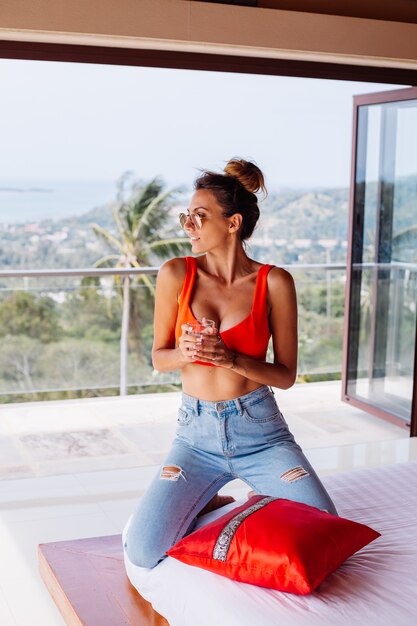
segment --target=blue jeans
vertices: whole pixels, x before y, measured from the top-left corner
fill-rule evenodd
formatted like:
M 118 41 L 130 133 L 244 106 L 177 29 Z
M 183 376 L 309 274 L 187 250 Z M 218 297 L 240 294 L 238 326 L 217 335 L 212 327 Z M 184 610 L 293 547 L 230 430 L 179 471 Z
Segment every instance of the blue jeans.
M 185 535 L 192 531 L 198 513 L 226 483 L 237 478 L 246 482 L 256 493 L 298 501 L 337 514 L 333 503 L 300 447 L 295 441 L 269 387 L 263 386 L 254 391 L 233 400 L 219 402 L 201 401 L 184 393 L 178 415 L 177 432 L 171 449 L 162 467 L 158 472 L 134 514 L 126 537 L 125 548 L 130 561 L 136 565 L 151 568 L 163 559 L 167 550 Z

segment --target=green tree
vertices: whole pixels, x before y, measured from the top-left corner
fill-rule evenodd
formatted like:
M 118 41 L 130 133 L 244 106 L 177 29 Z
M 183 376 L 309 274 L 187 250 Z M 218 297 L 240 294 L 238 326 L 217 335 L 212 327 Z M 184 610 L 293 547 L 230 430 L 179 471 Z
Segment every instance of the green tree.
M 8 336 L 6 341 L 0 342 L 0 392 L 5 393 L 11 391 L 36 391 L 36 380 L 39 374 L 39 356 L 42 352 L 42 342 L 34 338 L 23 335 Z
M 170 213 L 173 202 L 181 189 L 165 190 L 165 185 L 161 178 L 157 177 L 144 184 L 134 183 L 127 192 L 127 184 L 131 176 L 131 172 L 127 172 L 119 178 L 117 199 L 113 209 L 113 218 L 116 230 L 116 234 L 96 224 L 92 225 L 95 232 L 111 252 L 97 261 L 94 266 L 113 266 L 119 268 L 136 268 L 149 266 L 157 260 L 163 260 L 172 255 L 184 254 L 189 248 L 189 238 L 179 238 L 173 226 Z M 133 277 L 126 274 L 115 279 L 122 292 L 122 322 L 120 346 L 120 395 L 127 394 L 127 367 L 129 330 L 131 326 L 132 311 L 135 307 L 135 319 L 137 323 L 139 317 L 137 307 L 131 297 L 132 283 L 140 284 L 153 297 L 154 287 L 150 277 L 144 274 Z M 140 347 L 140 336 L 137 332 L 136 341 Z
M 100 342 L 120 344 L 121 313 L 120 308 L 114 298 L 104 294 L 99 277 L 83 277 L 80 287 L 73 293 L 68 294 L 62 306 L 62 324 L 66 336 Z
M 29 292 L 19 291 L 15 291 L 0 303 L 0 336 L 13 335 L 23 335 L 30 338 L 35 338 L 44 343 L 58 340 L 61 334 L 61 329 L 59 323 L 59 316 L 57 312 L 55 303 L 51 298 L 44 296 L 37 296 Z

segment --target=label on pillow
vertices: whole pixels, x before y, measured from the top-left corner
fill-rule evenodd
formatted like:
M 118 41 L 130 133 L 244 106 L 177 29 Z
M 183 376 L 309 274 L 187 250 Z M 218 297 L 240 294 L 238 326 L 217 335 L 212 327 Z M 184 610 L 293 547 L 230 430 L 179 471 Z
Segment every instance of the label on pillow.
M 258 511 L 271 502 L 276 500 L 279 498 L 271 497 L 265 497 L 241 512 L 240 512 L 227 523 L 220 532 L 213 549 L 213 559 L 225 562 L 227 558 L 227 554 L 231 543 L 237 530 L 244 520 L 252 514 Z

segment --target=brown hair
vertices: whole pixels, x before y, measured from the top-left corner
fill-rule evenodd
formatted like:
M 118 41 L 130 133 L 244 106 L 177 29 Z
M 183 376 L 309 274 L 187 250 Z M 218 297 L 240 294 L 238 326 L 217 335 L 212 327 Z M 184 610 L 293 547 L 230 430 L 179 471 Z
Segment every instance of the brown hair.
M 230 217 L 239 212 L 242 216 L 242 223 L 239 233 L 241 241 L 248 239 L 252 234 L 260 215 L 256 193 L 261 189 L 266 197 L 266 191 L 263 174 L 255 163 L 238 158 L 234 158 L 229 161 L 224 169 L 224 174 L 205 171 L 195 181 L 195 190 L 206 189 L 212 192 L 219 204 L 223 207 L 225 216 Z

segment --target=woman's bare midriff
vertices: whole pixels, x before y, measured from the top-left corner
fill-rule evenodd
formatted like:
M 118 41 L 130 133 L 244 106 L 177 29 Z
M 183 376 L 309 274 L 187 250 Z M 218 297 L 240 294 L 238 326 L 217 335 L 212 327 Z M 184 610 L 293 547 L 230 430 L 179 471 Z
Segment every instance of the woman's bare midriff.
M 182 389 L 185 394 L 195 397 L 201 400 L 216 402 L 234 399 L 251 392 L 263 385 L 261 385 L 224 367 L 206 366 L 195 364 L 191 364 L 184 367 L 182 371 Z

